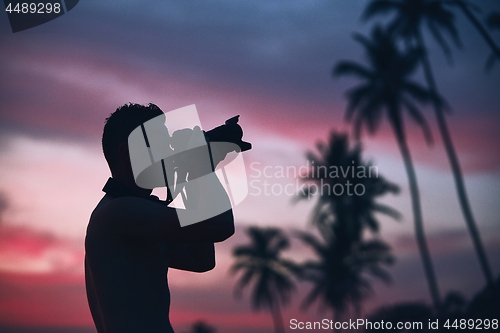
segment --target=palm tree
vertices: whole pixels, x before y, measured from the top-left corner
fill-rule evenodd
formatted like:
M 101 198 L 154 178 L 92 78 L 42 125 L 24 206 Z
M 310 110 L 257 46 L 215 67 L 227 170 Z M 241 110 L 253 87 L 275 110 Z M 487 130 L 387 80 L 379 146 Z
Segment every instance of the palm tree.
M 310 198 L 316 194 L 317 200 L 311 219 L 314 225 L 322 231 L 329 231 L 332 227 L 345 226 L 348 230 L 348 237 L 353 241 L 361 240 L 363 230 L 367 228 L 373 232 L 377 232 L 379 228 L 375 213 L 385 214 L 396 219 L 400 219 L 400 214 L 389 206 L 378 203 L 376 199 L 388 193 L 399 193 L 399 187 L 388 181 L 378 173 L 378 169 L 363 161 L 361 154 L 362 150 L 359 143 L 351 149 L 347 134 L 331 132 L 328 143 L 318 142 L 316 146 L 317 152 L 308 152 L 306 156 L 312 168 L 302 179 L 306 184 L 312 185 L 298 194 L 303 198 Z M 362 195 L 356 195 L 359 186 L 362 190 Z M 342 191 L 341 195 L 336 189 L 337 185 Z M 314 193 L 317 188 L 320 193 Z M 338 174 L 331 171 L 337 170 Z
M 430 142 L 430 131 L 426 122 L 414 102 L 425 103 L 436 98 L 433 94 L 423 87 L 410 79 L 417 67 L 421 54 L 421 50 L 409 50 L 403 53 L 399 51 L 388 32 L 383 30 L 379 27 L 375 27 L 370 40 L 360 35 L 355 35 L 355 39 L 364 46 L 368 59 L 369 67 L 350 61 L 341 61 L 334 69 L 333 74 L 337 76 L 344 75 L 356 76 L 364 82 L 348 91 L 347 121 L 354 121 L 354 130 L 356 137 L 359 137 L 362 126 L 366 125 L 371 133 L 376 131 L 385 113 L 394 133 L 401 152 L 408 177 L 412 203 L 416 239 L 421 256 L 432 299 L 437 308 L 440 303 L 440 296 L 434 270 L 425 237 L 417 178 L 406 139 L 403 120 L 403 111 L 406 110 L 411 117 L 422 127 L 426 138 Z
M 393 263 L 394 259 L 390 252 L 390 247 L 382 241 L 377 239 L 356 242 L 346 241 L 343 233 L 333 231 L 327 232 L 320 232 L 322 240 L 310 233 L 298 232 L 298 237 L 307 245 L 312 248 L 316 256 L 315 260 L 308 260 L 302 264 L 298 276 L 303 280 L 312 283 L 313 287 L 302 303 L 302 307 L 306 308 L 316 301 L 320 301 L 324 306 L 333 310 L 335 321 L 342 320 L 344 315 L 352 309 L 359 315 L 361 303 L 372 291 L 369 275 L 376 277 L 387 283 L 390 282 L 390 276 L 384 267 Z
M 430 321 L 435 319 L 435 314 L 431 306 L 418 302 L 410 302 L 408 303 L 401 303 L 388 306 L 384 306 L 375 310 L 373 313 L 368 316 L 367 321 L 374 322 L 388 322 L 395 323 L 399 322 L 408 323 L 429 323 Z M 427 327 L 423 326 L 423 327 L 414 327 L 409 329 L 393 327 L 391 332 L 398 333 L 422 332 L 422 328 L 426 331 L 431 331 L 426 329 Z M 367 333 L 375 333 L 377 330 L 368 327 L 365 331 Z
M 413 44 L 421 50 L 421 62 L 429 90 L 436 96 L 440 96 L 437 87 L 432 71 L 421 28 L 426 25 L 447 56 L 451 56 L 450 49 L 439 29 L 449 34 L 458 46 L 460 42 L 454 23 L 454 14 L 444 7 L 444 2 L 437 0 L 374 0 L 368 6 L 363 15 L 366 20 L 376 15 L 392 12 L 396 14 L 389 24 L 389 30 L 398 36 Z M 493 276 L 487 259 L 470 205 L 461 169 L 445 117 L 446 106 L 441 98 L 433 98 L 433 105 L 439 129 L 450 163 L 454 177 L 457 192 L 461 208 L 484 274 L 488 285 L 493 285 Z
M 496 44 L 491 36 L 483 25 L 475 16 L 472 10 L 470 4 L 462 0 L 452 0 L 451 2 L 447 0 L 447 3 L 458 6 L 463 13 L 474 26 L 475 27 L 491 49 L 495 58 L 500 59 L 500 48 Z
M 500 12 L 492 12 L 488 15 L 487 22 L 487 23 L 490 29 L 500 29 Z
M 362 302 L 371 293 L 371 285 L 368 274 L 389 282 L 389 275 L 383 266 L 391 264 L 393 259 L 388 245 L 380 240 L 363 241 L 364 230 L 368 229 L 373 235 L 379 231 L 379 225 L 374 213 L 382 213 L 398 219 L 400 214 L 390 207 L 376 202 L 377 198 L 388 193 L 397 193 L 400 189 L 377 174 L 371 174 L 371 164 L 364 162 L 361 155 L 362 151 L 359 143 L 351 148 L 347 135 L 332 132 L 327 143 L 317 142 L 317 152 L 308 152 L 307 157 L 312 167 L 302 180 L 311 186 L 299 194 L 304 198 L 316 197 L 317 201 L 313 211 L 312 220 L 322 236 L 321 240 L 309 233 L 298 232 L 299 238 L 314 250 L 317 259 L 307 261 L 302 265 L 298 275 L 301 279 L 312 283 L 313 287 L 303 303 L 303 307 L 307 307 L 318 299 L 334 312 L 334 316 L 338 319 L 353 309 L 358 313 Z M 335 187 L 340 185 L 343 192 L 335 191 Z M 354 189 L 349 195 L 348 184 Z M 340 169 L 340 175 L 334 172 Z M 350 170 L 357 170 L 354 174 Z M 362 192 L 356 188 L 362 188 Z
M 487 24 L 489 28 L 493 30 L 493 29 L 500 30 L 500 12 L 491 12 L 488 16 L 487 20 Z M 492 53 L 488 58 L 486 64 L 486 70 L 490 70 L 493 66 L 496 60 L 500 60 L 500 58 L 496 56 L 496 55 L 493 51 Z
M 213 327 L 207 324 L 202 321 L 197 321 L 199 322 L 194 323 L 191 330 L 191 333 L 214 333 L 217 331 Z
M 295 288 L 293 281 L 291 279 L 291 273 L 294 267 L 293 263 L 280 257 L 282 251 L 289 247 L 289 240 L 279 228 L 262 228 L 253 226 L 246 229 L 247 233 L 251 240 L 250 244 L 237 246 L 232 253 L 237 258 L 231 269 L 233 273 L 242 272 L 241 276 L 236 287 L 237 295 L 240 295 L 243 289 L 252 281 L 254 285 L 252 296 L 252 306 L 256 310 L 266 307 L 270 309 L 276 333 L 285 333 L 281 312 L 281 306 L 287 304 L 290 299 L 290 295 Z

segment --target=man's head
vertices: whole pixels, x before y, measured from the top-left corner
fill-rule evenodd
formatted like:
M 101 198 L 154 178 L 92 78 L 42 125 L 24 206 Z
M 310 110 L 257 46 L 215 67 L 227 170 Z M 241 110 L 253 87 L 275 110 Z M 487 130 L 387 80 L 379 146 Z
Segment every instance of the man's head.
M 145 122 L 158 116 L 164 116 L 163 111 L 157 106 L 151 103 L 144 105 L 129 103 L 116 109 L 106 120 L 103 132 L 102 141 L 103 152 L 107 162 L 113 175 L 123 172 L 119 169 L 124 167 L 125 163 L 129 163 L 127 140 L 130 134 L 133 130 Z

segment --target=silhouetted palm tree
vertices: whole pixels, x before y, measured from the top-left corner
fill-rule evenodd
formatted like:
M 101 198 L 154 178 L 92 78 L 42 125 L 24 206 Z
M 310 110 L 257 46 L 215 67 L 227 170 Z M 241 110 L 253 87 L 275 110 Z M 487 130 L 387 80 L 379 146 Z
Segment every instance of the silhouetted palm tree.
M 483 38 L 491 49 L 495 58 L 500 59 L 500 48 L 498 47 L 493 39 L 481 22 L 476 17 L 473 12 L 471 4 L 472 3 L 461 0 L 451 0 L 446 2 L 458 6 L 462 12 L 478 31 Z
M 303 176 L 302 180 L 311 185 L 298 194 L 304 198 L 317 197 L 317 202 L 314 208 L 311 221 L 322 231 L 329 230 L 336 225 L 346 226 L 348 236 L 353 242 L 361 239 L 363 230 L 367 228 L 373 232 L 378 232 L 379 226 L 374 213 L 380 213 L 388 215 L 396 219 L 400 217 L 399 213 L 390 207 L 377 202 L 376 199 L 388 193 L 398 193 L 399 189 L 396 185 L 388 181 L 378 173 L 378 169 L 370 164 L 363 161 L 361 154 L 362 150 L 359 143 L 351 148 L 347 135 L 332 132 L 327 143 L 318 142 L 316 146 L 317 152 L 307 152 L 307 159 L 312 167 L 307 174 Z
M 429 324 L 437 319 L 440 327 L 447 322 L 452 323 L 456 320 L 464 318 L 466 302 L 462 295 L 456 292 L 450 292 L 445 297 L 441 311 L 438 312 L 433 308 L 424 303 L 418 302 L 412 302 L 395 304 L 388 306 L 384 306 L 376 310 L 368 316 L 367 321 L 374 322 L 379 322 L 392 323 L 393 327 L 389 330 L 392 332 L 431 332 L 436 331 L 437 327 L 430 329 Z M 365 329 L 366 333 L 381 331 L 373 327 Z M 406 326 L 398 327 L 394 323 L 405 323 Z
M 355 136 L 359 137 L 362 125 L 366 125 L 371 133 L 376 131 L 384 115 L 388 120 L 393 130 L 403 158 L 408 178 L 413 210 L 416 239 L 422 259 L 425 273 L 427 279 L 434 304 L 439 307 L 440 301 L 439 292 L 434 270 L 425 237 L 418 184 L 409 148 L 407 144 L 402 111 L 406 111 L 423 128 L 424 134 L 429 142 L 431 141 L 428 125 L 416 106 L 415 102 L 426 103 L 436 98 L 433 94 L 423 87 L 410 79 L 418 65 L 421 55 L 421 51 L 409 50 L 403 53 L 399 51 L 389 34 L 379 27 L 375 27 L 370 40 L 358 34 L 354 38 L 364 46 L 369 63 L 369 67 L 350 61 L 341 61 L 334 69 L 334 75 L 346 75 L 355 76 L 364 81 L 360 85 L 348 90 L 347 120 L 353 120 Z
M 352 309 L 359 315 L 361 303 L 372 292 L 370 276 L 376 277 L 387 283 L 390 281 L 390 276 L 384 267 L 393 263 L 394 259 L 390 252 L 390 247 L 382 241 L 377 239 L 366 241 L 361 240 L 357 242 L 349 241 L 347 236 L 341 232 L 331 230 L 330 232 L 324 231 L 320 233 L 321 239 L 310 233 L 298 232 L 298 237 L 306 244 L 314 250 L 316 258 L 312 260 L 308 260 L 302 264 L 298 276 L 303 280 L 312 283 L 313 287 L 302 303 L 302 307 L 306 308 L 316 301 L 321 302 L 324 306 L 333 310 L 335 321 L 342 320 L 343 316 Z
M 288 260 L 281 258 L 281 252 L 289 247 L 289 240 L 279 228 L 271 228 L 249 227 L 246 232 L 250 238 L 251 243 L 247 245 L 240 245 L 234 249 L 233 254 L 236 258 L 236 262 L 232 265 L 232 273 L 242 272 L 236 288 L 238 295 L 248 285 L 253 281 L 252 304 L 253 308 L 258 310 L 265 306 L 270 309 L 276 333 L 285 333 L 281 312 L 281 306 L 285 305 L 289 302 L 291 293 L 295 288 L 291 275 L 294 265 Z
M 488 15 L 487 22 L 487 23 L 490 29 L 500 29 L 500 12 L 492 12 Z
M 493 30 L 500 30 L 500 12 L 493 12 L 488 15 L 487 22 L 488 27 Z M 492 53 L 488 58 L 486 64 L 486 69 L 490 71 L 496 61 L 500 60 L 494 52 L 492 52 Z
M 482 290 L 475 295 L 473 297 L 471 301 L 468 306 L 466 314 L 468 318 L 479 318 L 483 319 L 488 318 L 498 318 L 500 311 L 500 275 L 496 280 L 493 286 L 487 286 Z
M 216 332 L 215 328 L 201 321 L 199 321 L 194 324 L 193 325 L 191 332 L 192 333 L 214 333 Z
M 390 192 L 397 193 L 398 187 L 384 179 L 378 172 L 372 173 L 372 165 L 363 161 L 360 143 L 351 148 L 347 135 L 332 132 L 327 143 L 317 142 L 317 152 L 308 152 L 307 157 L 311 166 L 309 172 L 303 176 L 303 181 L 312 185 L 300 195 L 307 198 L 316 197 L 317 201 L 313 213 L 312 220 L 323 238 L 318 240 L 313 234 L 298 232 L 299 238 L 314 250 L 317 258 L 305 262 L 299 271 L 298 277 L 313 284 L 311 291 L 303 302 L 303 307 L 307 307 L 316 300 L 321 300 L 323 304 L 332 309 L 336 318 L 340 318 L 352 309 L 358 312 L 362 302 L 371 292 L 371 285 L 368 274 L 389 282 L 389 275 L 382 266 L 391 264 L 393 260 L 388 246 L 380 240 L 363 241 L 364 232 L 367 228 L 374 234 L 378 232 L 379 225 L 374 213 L 382 213 L 398 219 L 400 214 L 391 207 L 377 203 L 376 199 Z
M 441 47 L 448 58 L 451 58 L 451 49 L 442 32 L 442 31 L 451 37 L 457 46 L 461 46 L 461 42 L 456 28 L 454 22 L 455 17 L 452 11 L 445 7 L 444 1 L 439 0 L 373 0 L 368 5 L 363 14 L 363 19 L 367 20 L 375 16 L 383 14 L 391 13 L 395 14 L 393 18 L 389 23 L 388 30 L 396 35 L 411 41 L 415 40 L 420 48 L 425 52 L 423 39 L 421 30 L 424 24 Z
M 447 56 L 451 56 L 450 49 L 440 30 L 441 29 L 450 35 L 457 45 L 461 45 L 454 21 L 454 15 L 449 9 L 445 8 L 445 2 L 437 0 L 373 0 L 365 10 L 363 17 L 367 19 L 380 14 L 391 13 L 396 14 L 389 24 L 389 30 L 397 36 L 401 37 L 421 50 L 421 61 L 428 87 L 435 96 L 439 95 L 437 87 L 432 71 L 422 31 L 425 24 Z M 484 274 L 488 284 L 493 284 L 493 276 L 480 237 L 468 198 L 460 165 L 445 118 L 445 104 L 441 98 L 434 98 L 433 103 L 438 125 L 453 173 L 460 205 Z M 462 4 L 462 1 L 454 1 Z M 467 8 L 464 4 L 462 8 Z

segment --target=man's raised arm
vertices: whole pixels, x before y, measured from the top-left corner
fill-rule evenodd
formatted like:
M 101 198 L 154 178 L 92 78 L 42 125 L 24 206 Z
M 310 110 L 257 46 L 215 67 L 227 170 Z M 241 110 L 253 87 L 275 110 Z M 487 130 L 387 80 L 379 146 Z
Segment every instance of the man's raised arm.
M 215 174 L 213 173 L 193 180 L 187 183 L 187 194 L 194 198 L 194 205 L 189 209 L 175 209 L 149 200 L 136 197 L 123 197 L 114 199 L 107 203 L 98 214 L 109 214 L 109 220 L 113 219 L 115 226 L 110 226 L 131 235 L 170 242 L 220 242 L 230 237 L 234 232 L 234 221 L 230 202 L 228 196 Z M 181 222 L 191 225 L 181 227 Z

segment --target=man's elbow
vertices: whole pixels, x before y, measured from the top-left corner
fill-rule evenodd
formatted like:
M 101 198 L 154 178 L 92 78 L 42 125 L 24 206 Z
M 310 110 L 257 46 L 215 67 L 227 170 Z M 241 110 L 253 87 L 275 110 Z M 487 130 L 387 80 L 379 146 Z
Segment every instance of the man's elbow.
M 207 272 L 214 269 L 215 267 L 215 256 L 213 259 L 209 260 L 205 260 L 202 262 L 197 262 L 196 264 L 184 265 L 186 264 L 182 265 L 169 264 L 169 267 L 172 268 L 186 271 L 198 273 L 202 273 Z
M 197 271 L 201 273 L 209 271 L 214 269 L 216 265 L 215 258 L 215 256 L 210 262 L 204 263 L 206 264 L 202 267 L 200 267 L 200 269 L 201 270 Z
M 214 269 L 216 265 L 215 261 L 215 257 L 214 256 L 213 260 L 207 260 L 201 264 L 196 265 L 196 267 L 192 267 L 189 271 L 197 273 L 202 273 L 207 272 Z
M 225 226 L 216 236 L 215 234 L 215 239 L 213 240 L 215 243 L 224 241 L 231 237 L 235 232 L 235 230 L 234 223 L 230 223 L 232 224 Z

